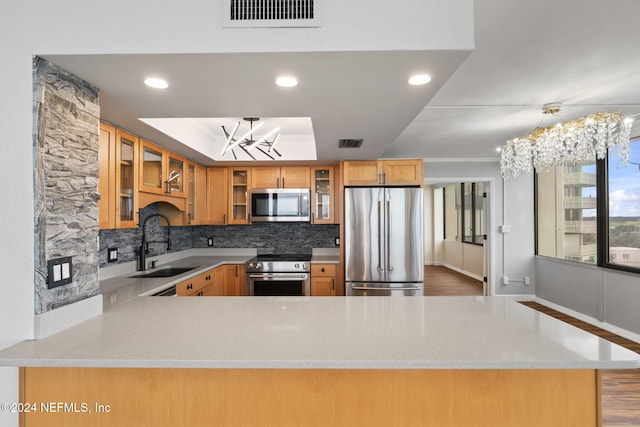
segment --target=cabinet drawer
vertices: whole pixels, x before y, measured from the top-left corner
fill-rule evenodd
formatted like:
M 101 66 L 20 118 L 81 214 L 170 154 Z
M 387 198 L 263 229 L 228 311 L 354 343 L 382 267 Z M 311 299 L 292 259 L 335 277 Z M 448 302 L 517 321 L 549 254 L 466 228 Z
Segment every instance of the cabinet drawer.
M 311 264 L 311 277 L 336 277 L 336 264 Z
M 184 296 L 191 295 L 195 293 L 206 286 L 214 282 L 215 278 L 215 273 L 213 269 L 204 272 L 200 274 L 189 279 L 185 280 L 181 282 L 176 285 L 176 294 L 179 296 Z

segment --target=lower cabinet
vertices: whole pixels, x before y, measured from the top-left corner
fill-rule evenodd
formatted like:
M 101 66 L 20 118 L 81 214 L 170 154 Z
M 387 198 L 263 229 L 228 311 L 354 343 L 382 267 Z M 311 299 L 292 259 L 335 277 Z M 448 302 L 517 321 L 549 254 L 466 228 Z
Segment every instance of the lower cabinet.
M 336 296 L 336 264 L 311 264 L 311 296 Z
M 207 296 L 214 295 L 215 290 L 216 276 L 215 269 L 211 269 L 181 282 L 176 285 L 176 295 L 181 296 Z
M 221 270 L 224 283 L 223 285 L 224 289 L 224 295 L 229 296 L 243 296 L 247 295 L 246 290 L 246 273 L 244 264 L 232 264 L 223 266 L 217 268 Z
M 181 282 L 176 285 L 176 296 L 242 296 L 246 295 L 246 274 L 244 264 L 231 264 L 229 265 L 224 265 L 211 269 L 191 278 Z

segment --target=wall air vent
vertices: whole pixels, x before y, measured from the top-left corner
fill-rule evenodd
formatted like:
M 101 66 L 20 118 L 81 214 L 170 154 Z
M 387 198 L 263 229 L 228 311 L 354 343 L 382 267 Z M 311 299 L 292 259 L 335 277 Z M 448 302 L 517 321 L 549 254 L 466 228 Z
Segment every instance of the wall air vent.
M 340 139 L 339 142 L 338 147 L 341 148 L 358 148 L 362 145 L 363 139 Z
M 223 0 L 223 27 L 234 28 L 286 27 L 317 27 L 321 26 L 320 17 L 320 5 L 322 0 Z

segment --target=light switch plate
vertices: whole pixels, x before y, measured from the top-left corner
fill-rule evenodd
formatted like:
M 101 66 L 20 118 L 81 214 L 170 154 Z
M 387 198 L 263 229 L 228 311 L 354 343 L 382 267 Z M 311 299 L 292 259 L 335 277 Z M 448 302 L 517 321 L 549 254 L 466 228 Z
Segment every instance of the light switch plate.
M 72 282 L 73 278 L 72 277 L 73 273 L 72 266 L 72 257 L 63 257 L 60 258 L 48 260 L 47 265 L 48 274 L 47 285 L 49 289 L 64 285 Z
M 213 238 L 209 237 L 207 240 L 207 243 L 208 247 L 213 247 Z

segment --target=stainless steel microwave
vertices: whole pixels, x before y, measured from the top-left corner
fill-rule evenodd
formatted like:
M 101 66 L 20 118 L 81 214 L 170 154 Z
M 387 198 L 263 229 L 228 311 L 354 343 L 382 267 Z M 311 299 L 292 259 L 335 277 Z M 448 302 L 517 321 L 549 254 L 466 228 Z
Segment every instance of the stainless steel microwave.
M 251 210 L 251 222 L 310 222 L 310 188 L 278 188 L 276 189 L 252 189 L 250 202 Z

